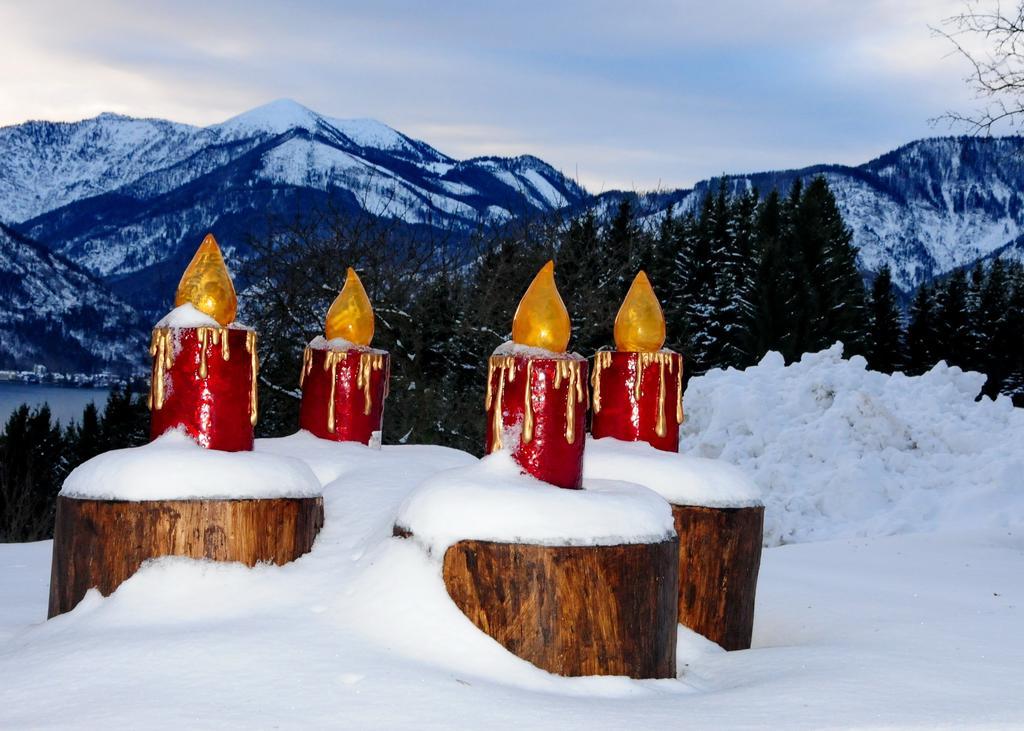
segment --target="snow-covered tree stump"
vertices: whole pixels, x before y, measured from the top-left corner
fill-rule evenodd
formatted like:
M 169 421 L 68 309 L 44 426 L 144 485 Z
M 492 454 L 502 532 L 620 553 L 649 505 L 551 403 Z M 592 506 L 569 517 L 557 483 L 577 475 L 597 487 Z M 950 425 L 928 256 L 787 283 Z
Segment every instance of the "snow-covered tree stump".
M 516 655 L 549 672 L 567 676 L 594 675 L 622 675 L 638 678 L 674 678 L 678 603 L 678 542 L 669 505 L 655 493 L 625 484 L 603 480 L 584 482 L 581 490 L 562 489 L 525 475 L 507 452 L 498 452 L 469 467 L 446 471 L 424 482 L 403 504 L 395 525 L 395 534 L 417 542 L 438 563 L 448 595 L 473 624 Z
M 678 569 L 679 576 L 678 614 L 680 623 L 710 639 L 728 650 L 748 649 L 751 645 L 757 579 L 759 571 L 763 534 L 764 508 L 755 485 L 737 468 L 719 461 L 661 451 L 643 443 L 604 438 L 589 441 L 585 455 L 584 478 L 601 477 L 636 481 L 655 491 L 671 504 L 675 528 L 679 538 Z
M 749 649 L 751 645 L 757 580 L 760 563 L 763 532 L 764 507 L 760 506 L 729 508 L 672 505 L 673 515 L 679 537 L 679 622 L 729 650 Z
M 265 499 L 124 501 L 82 499 L 58 497 L 49 602 L 49 618 L 73 609 L 91 588 L 96 588 L 106 597 L 137 570 L 145 560 L 165 556 L 175 556 L 241 563 L 251 566 L 261 563 L 285 564 L 310 551 L 316 536 L 323 523 L 323 506 L 321 497 Z
M 446 589 L 457 606 L 474 624 L 516 655 L 549 672 L 567 676 L 598 675 L 622 675 L 637 678 L 674 678 L 675 672 L 677 572 L 678 541 L 674 538 L 662 542 L 595 546 L 550 546 L 482 541 L 460 541 L 445 552 L 443 572 Z
M 50 617 L 72 610 L 92 587 L 109 596 L 147 560 L 169 555 L 241 563 L 250 566 L 263 562 L 282 565 L 310 551 L 324 520 L 320 483 L 307 465 L 297 459 L 259 452 L 204 450 L 182 432 L 168 432 L 144 447 L 106 452 L 77 467 L 65 481 L 57 503 L 49 607 Z

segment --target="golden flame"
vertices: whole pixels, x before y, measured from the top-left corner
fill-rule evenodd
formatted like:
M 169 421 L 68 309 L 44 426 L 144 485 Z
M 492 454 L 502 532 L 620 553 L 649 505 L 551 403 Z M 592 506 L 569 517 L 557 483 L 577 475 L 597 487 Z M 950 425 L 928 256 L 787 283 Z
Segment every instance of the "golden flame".
M 568 312 L 558 292 L 554 277 L 554 261 L 548 261 L 536 276 L 519 303 L 513 322 L 512 336 L 515 343 L 544 349 L 555 352 L 565 352 L 571 333 L 571 325 Z
M 636 276 L 619 310 L 614 323 L 614 337 L 617 350 L 635 352 L 656 352 L 662 348 L 666 335 L 666 326 L 663 311 L 645 272 L 641 270 Z
M 175 295 L 175 307 L 191 302 L 195 308 L 208 315 L 224 327 L 234 322 L 237 312 L 237 298 L 230 275 L 217 242 L 212 234 L 207 234 L 181 278 Z
M 325 330 L 327 339 L 342 338 L 359 346 L 368 346 L 372 340 L 375 324 L 372 306 L 364 288 L 356 272 L 349 266 L 345 284 L 327 312 Z

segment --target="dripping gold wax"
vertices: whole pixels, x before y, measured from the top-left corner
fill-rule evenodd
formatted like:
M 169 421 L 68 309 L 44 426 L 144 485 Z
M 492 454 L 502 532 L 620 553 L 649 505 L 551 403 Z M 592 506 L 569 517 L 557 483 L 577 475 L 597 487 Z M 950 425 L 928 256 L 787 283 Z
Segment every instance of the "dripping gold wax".
M 594 355 L 594 366 L 591 378 L 593 398 L 592 434 L 595 438 L 612 437 L 626 441 L 644 441 L 659 449 L 678 452 L 679 427 L 682 422 L 683 359 L 680 354 L 663 348 L 666 329 L 662 310 L 647 276 L 641 271 L 635 279 L 616 317 L 614 328 L 616 347 L 615 351 L 600 351 Z
M 499 347 L 489 360 L 485 396 L 487 453 L 506 449 L 528 474 L 560 487 L 577 488 L 581 486 L 582 463 L 587 395 L 587 363 L 582 357 L 566 352 L 571 326 L 567 312 L 555 285 L 553 262 L 549 262 L 538 274 L 522 298 L 513 321 L 513 340 Z
M 299 379 L 302 396 L 300 408 L 300 426 L 320 438 L 336 441 L 354 441 L 366 444 L 379 443 L 382 429 L 384 402 L 388 394 L 390 374 L 390 357 L 387 352 L 369 347 L 374 334 L 374 313 L 367 293 L 354 269 L 348 268 L 344 286 L 328 310 L 325 319 L 324 336 L 315 337 L 305 349 Z
M 151 412 L 151 438 L 156 438 L 170 429 L 182 430 L 203 447 L 228 451 L 252 450 L 253 428 L 257 419 L 258 361 L 255 332 L 234 324 L 237 302 L 232 282 L 218 244 L 212 235 L 207 235 L 183 274 L 175 298 L 176 308 L 153 329 L 149 352 L 152 358 L 152 378 L 148 402 Z

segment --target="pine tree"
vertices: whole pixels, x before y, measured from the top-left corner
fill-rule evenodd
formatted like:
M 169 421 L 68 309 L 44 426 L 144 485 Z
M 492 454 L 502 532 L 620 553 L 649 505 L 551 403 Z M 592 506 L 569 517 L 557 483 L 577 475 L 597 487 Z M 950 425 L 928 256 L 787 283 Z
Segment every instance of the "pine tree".
M 715 315 L 710 324 L 713 344 L 709 352 L 709 365 L 717 367 L 737 366 L 749 364 L 752 305 L 752 275 L 751 254 L 754 244 L 759 196 L 755 190 L 726 203 L 722 214 L 726 222 L 724 233 L 715 237 L 712 255 L 714 259 L 715 283 L 712 304 Z
M 38 540 L 52 536 L 56 497 L 67 471 L 67 461 L 64 456 L 65 444 L 59 424 L 53 422 L 48 405 L 31 410 L 24 404 L 12 413 L 0 438 L 0 542 Z
M 1010 289 L 1005 262 L 997 258 L 991 265 L 983 283 L 979 286 L 971 312 L 972 316 L 971 333 L 974 347 L 975 367 L 987 374 L 988 378 L 983 388 L 983 394 L 993 397 L 1002 391 L 1009 373 L 1015 341 L 1020 338 L 1020 331 L 1014 332 L 1009 321 Z
M 683 246 L 684 252 L 679 261 L 685 261 L 687 267 L 682 294 L 685 305 L 685 318 L 687 326 L 685 354 L 688 358 L 689 374 L 694 375 L 702 373 L 715 365 L 715 349 L 720 326 L 716 304 L 717 284 L 716 255 L 728 249 L 728 201 L 726 180 L 722 179 L 719 183 L 717 194 L 707 193 L 695 225 Z
M 931 287 L 925 282 L 918 287 L 910 309 L 910 319 L 907 332 L 908 372 L 920 375 L 930 369 L 939 360 L 939 351 L 935 295 Z
M 1020 337 L 1024 330 L 1024 264 L 1016 262 L 1006 266 L 1006 300 L 1005 315 L 1002 322 L 1000 339 L 1003 344 L 1004 377 L 1001 386 L 1001 391 L 1012 398 L 1015 406 L 1024 406 L 1024 338 Z
M 967 308 L 968 294 L 967 276 L 963 270 L 955 270 L 937 290 L 936 330 L 938 357 L 950 364 L 962 367 L 968 365 L 971 359 L 973 341 L 971 337 Z
M 873 283 L 869 300 L 869 325 L 865 356 L 871 369 L 891 373 L 904 367 L 905 357 L 902 325 L 889 267 L 885 265 L 878 273 Z
M 987 340 L 991 334 L 991 327 L 986 320 L 987 316 L 982 311 L 982 300 L 986 286 L 986 270 L 984 264 L 979 260 L 971 271 L 967 287 L 965 311 L 966 315 L 966 328 L 965 351 L 962 356 L 962 364 L 964 368 L 988 373 L 992 364 L 985 354 Z M 991 379 L 986 385 L 991 385 Z
M 693 294 L 697 289 L 695 281 L 698 276 L 703 274 L 703 268 L 698 273 L 700 251 L 697 230 L 697 216 L 692 212 L 677 220 L 671 231 L 672 239 L 670 244 L 673 253 L 668 282 L 669 286 L 667 295 L 663 297 L 662 301 L 667 321 L 667 332 L 668 342 L 677 350 L 690 356 L 689 344 L 695 325 L 690 321 L 691 305 Z
M 772 190 L 765 199 L 758 213 L 753 262 L 751 294 L 750 351 L 754 359 L 758 359 L 770 350 L 783 351 L 789 330 L 789 315 L 792 305 L 792 300 L 789 263 L 782 249 L 784 222 L 783 203 L 777 190 Z
M 104 451 L 100 415 L 94 403 L 90 403 L 85 406 L 80 422 L 69 425 L 65 435 L 68 459 L 72 468 L 88 460 Z
M 805 352 L 813 352 L 829 346 L 837 340 L 844 343 L 848 354 L 862 351 L 867 323 L 862 280 L 856 266 L 856 250 L 852 245 L 852 232 L 844 223 L 835 199 L 824 177 L 819 176 L 813 179 L 795 204 L 791 232 L 800 256 L 800 272 L 805 278 L 802 283 L 806 293 L 797 299 L 802 302 L 802 309 L 793 313 L 798 320 L 793 357 Z M 801 280 L 798 276 L 793 278 L 798 285 Z
M 571 220 L 562 233 L 556 261 L 556 275 L 560 291 L 572 318 L 574 347 L 581 352 L 591 352 L 600 346 L 610 344 L 611 322 L 617 307 L 616 296 L 623 285 L 622 280 L 628 273 L 628 238 L 632 226 L 629 205 L 622 205 L 619 209 L 614 232 L 601 232 L 594 211 L 588 210 Z M 609 250 L 613 251 L 611 263 L 607 258 Z M 618 271 L 612 271 L 613 266 L 618 267 Z
M 134 395 L 130 387 L 126 385 L 123 389 L 113 388 L 109 394 L 100 425 L 99 451 L 105 451 L 143 445 L 149 441 L 149 430 L 150 416 L 142 394 Z
M 664 292 L 662 298 L 663 308 L 667 310 L 669 305 L 669 294 L 668 289 L 672 276 L 673 265 L 676 257 L 679 238 L 680 221 L 676 214 L 674 205 L 670 203 L 662 215 L 656 234 L 652 243 L 652 249 L 646 272 L 653 283 L 662 285 Z

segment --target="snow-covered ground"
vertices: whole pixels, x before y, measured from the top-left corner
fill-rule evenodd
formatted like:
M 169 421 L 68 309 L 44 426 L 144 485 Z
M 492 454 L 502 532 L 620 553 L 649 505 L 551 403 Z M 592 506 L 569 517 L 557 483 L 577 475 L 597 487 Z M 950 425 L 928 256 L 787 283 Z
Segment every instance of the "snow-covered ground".
M 769 533 L 760 576 L 753 650 L 729 653 L 681 629 L 678 680 L 636 681 L 619 678 L 557 678 L 517 659 L 476 629 L 445 595 L 439 564 L 412 541 L 390 538 L 392 523 L 410 490 L 442 469 L 469 466 L 474 459 L 457 451 L 421 446 L 370 449 L 318 442 L 306 436 L 260 442 L 259 448 L 305 459 L 325 488 L 326 524 L 312 553 L 286 567 L 246 567 L 167 559 L 148 565 L 106 600 L 93 593 L 73 612 L 44 623 L 51 544 L 0 545 L 0 728 L 550 728 L 554 729 L 1024 727 L 1023 631 L 1024 562 L 1021 413 L 998 404 L 972 402 L 971 376 L 941 369 L 920 379 L 876 377 L 832 350 L 785 369 L 769 361 L 744 373 L 714 373 L 693 381 L 687 395 L 686 451 L 728 459 L 750 472 L 764 492 Z

